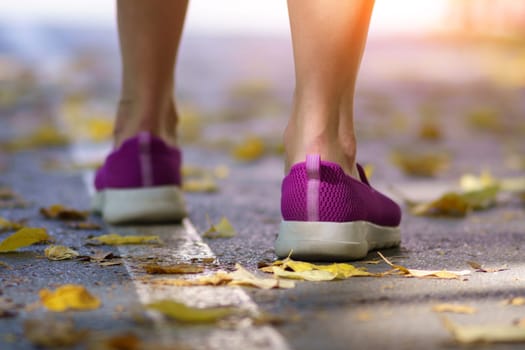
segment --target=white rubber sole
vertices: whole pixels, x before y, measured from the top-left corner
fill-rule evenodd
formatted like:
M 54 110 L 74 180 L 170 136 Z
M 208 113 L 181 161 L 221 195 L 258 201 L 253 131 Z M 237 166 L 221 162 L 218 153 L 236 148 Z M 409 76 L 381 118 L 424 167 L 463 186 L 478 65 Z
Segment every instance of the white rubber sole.
M 325 222 L 281 221 L 279 234 L 275 244 L 276 255 L 281 258 L 287 257 L 292 251 L 292 258 L 301 260 L 320 261 L 342 261 L 362 259 L 372 250 L 377 249 L 394 247 L 400 245 L 400 227 L 390 227 L 380 226 L 364 221 L 349 222 L 345 223 Z
M 101 213 L 105 221 L 111 224 L 117 224 L 131 222 L 151 223 L 160 222 L 171 222 L 180 221 L 187 216 L 183 195 L 179 187 L 175 186 L 157 186 L 157 187 L 133 189 L 114 189 L 97 192 L 93 198 L 92 203 L 92 207 L 93 211 Z

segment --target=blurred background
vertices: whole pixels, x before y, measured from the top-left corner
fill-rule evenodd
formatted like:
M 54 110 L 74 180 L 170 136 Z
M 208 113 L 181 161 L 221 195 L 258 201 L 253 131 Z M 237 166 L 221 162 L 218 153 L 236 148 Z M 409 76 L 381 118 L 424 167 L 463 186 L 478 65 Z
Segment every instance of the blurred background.
M 455 176 L 466 169 L 490 168 L 494 171 L 523 171 L 525 147 L 525 2 L 512 0 L 377 0 L 358 84 L 356 122 L 362 153 L 370 162 L 396 164 L 396 155 L 409 153 L 407 149 L 427 152 L 423 161 L 433 162 L 443 156 L 458 165 L 442 175 L 431 170 L 428 176 Z M 0 1 L 0 136 L 3 152 L 21 151 L 37 147 L 58 146 L 73 143 L 87 148 L 96 143 L 109 148 L 113 116 L 119 93 L 120 67 L 115 19 L 115 3 L 104 0 L 74 2 L 63 0 Z M 286 1 L 194 0 L 190 4 L 177 70 L 178 90 L 182 118 L 181 135 L 184 146 L 223 150 L 239 161 L 249 161 L 282 153 L 281 133 L 289 113 L 294 77 Z

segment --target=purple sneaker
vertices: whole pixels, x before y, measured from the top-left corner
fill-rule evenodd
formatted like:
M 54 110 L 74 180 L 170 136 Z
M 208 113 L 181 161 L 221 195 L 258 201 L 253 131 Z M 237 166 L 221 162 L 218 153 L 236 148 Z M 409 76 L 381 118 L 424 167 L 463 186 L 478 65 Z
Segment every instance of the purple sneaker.
M 276 254 L 280 257 L 285 257 L 292 251 L 295 258 L 307 260 L 350 260 L 364 258 L 370 250 L 397 246 L 400 242 L 400 230 L 401 210 L 397 204 L 371 187 L 361 166 L 357 165 L 361 182 L 345 174 L 342 168 L 336 163 L 321 161 L 319 155 L 308 155 L 304 163 L 295 164 L 283 181 L 282 188 L 281 208 L 283 219 L 275 246 Z
M 186 212 L 182 192 L 180 187 L 181 181 L 180 169 L 181 165 L 181 153 L 177 148 L 168 146 L 165 142 L 147 132 L 141 132 L 137 136 L 128 139 L 118 148 L 108 155 L 103 166 L 97 171 L 95 181 L 96 193 L 93 202 L 93 209 L 101 213 L 106 221 L 110 223 L 179 221 L 186 216 Z

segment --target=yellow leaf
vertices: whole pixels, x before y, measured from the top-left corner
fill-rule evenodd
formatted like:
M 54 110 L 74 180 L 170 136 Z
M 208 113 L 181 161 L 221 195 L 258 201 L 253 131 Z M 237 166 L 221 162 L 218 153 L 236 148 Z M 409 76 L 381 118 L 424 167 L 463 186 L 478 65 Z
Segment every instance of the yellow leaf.
M 206 193 L 215 192 L 218 190 L 218 186 L 213 178 L 208 176 L 204 176 L 200 178 L 184 179 L 183 183 L 182 188 L 185 192 L 204 192 Z
M 439 304 L 435 305 L 432 307 L 432 311 L 440 313 L 447 312 L 453 313 L 468 314 L 472 314 L 476 312 L 477 312 L 476 308 L 466 305 L 457 304 L 443 303 L 444 304 Z
M 234 285 L 249 286 L 256 287 L 262 289 L 284 288 L 286 289 L 295 287 L 295 284 L 291 281 L 284 281 L 276 279 L 264 278 L 260 278 L 251 273 L 238 264 L 236 264 L 236 270 L 228 275 L 232 278 L 232 281 L 227 284 L 230 285 Z
M 418 133 L 419 138 L 424 140 L 435 141 L 443 139 L 443 133 L 442 129 L 438 123 L 434 119 L 426 118 L 420 126 Z
M 330 265 L 317 265 L 316 268 L 320 270 L 328 271 L 336 275 L 336 279 L 344 279 L 352 277 L 367 276 L 374 276 L 376 275 L 369 272 L 362 268 L 358 268 L 352 265 L 343 263 L 335 263 Z
M 444 320 L 445 326 L 452 334 L 457 342 L 463 344 L 486 343 L 500 343 L 525 342 L 525 328 L 518 325 L 500 325 L 496 324 L 478 325 L 457 325 L 445 318 Z
M 263 289 L 280 288 L 292 288 L 296 285 L 291 281 L 285 281 L 274 279 L 264 278 L 260 278 L 254 275 L 242 267 L 241 265 L 237 264 L 234 272 L 227 273 L 223 271 L 219 271 L 212 275 L 192 280 L 170 279 L 172 280 L 154 280 L 153 283 L 163 285 L 188 286 L 202 286 L 206 285 L 217 286 L 236 286 L 234 285 L 249 286 Z
M 264 155 L 265 150 L 265 146 L 263 141 L 260 137 L 252 136 L 246 138 L 243 142 L 235 147 L 232 152 L 233 157 L 238 160 L 243 161 L 252 161 L 256 160 L 260 158 Z
M 318 282 L 321 281 L 330 281 L 335 279 L 336 275 L 329 271 L 317 270 L 299 271 L 301 272 L 289 271 L 284 269 L 278 266 L 274 266 L 272 269 L 273 274 L 278 277 L 284 278 Z
M 147 304 L 147 308 L 158 311 L 167 316 L 180 322 L 187 323 L 214 323 L 229 316 L 241 314 L 238 309 L 231 307 L 198 308 L 189 306 L 182 303 L 170 300 L 162 300 Z
M 65 246 L 55 245 L 51 245 L 44 250 L 45 256 L 50 260 L 63 260 L 72 259 L 80 255 L 78 252 L 70 248 Z
M 23 225 L 17 222 L 13 222 L 0 217 L 0 233 L 12 230 L 17 230 L 22 228 L 24 226 Z
M 103 235 L 92 238 L 95 241 L 108 245 L 115 245 L 136 244 L 157 243 L 161 243 L 159 236 L 155 235 L 135 235 L 123 236 L 113 233 Z
M 381 253 L 377 252 L 380 256 L 387 264 L 407 277 L 426 278 L 454 279 L 459 279 L 459 277 L 464 276 L 470 274 L 469 270 L 458 271 L 438 270 L 424 270 L 410 269 L 400 265 L 396 265 L 391 262 Z
M 431 177 L 444 170 L 448 167 L 450 161 L 449 156 L 445 153 L 416 153 L 404 151 L 393 152 L 391 157 L 394 164 L 398 166 L 406 175 L 416 176 Z
M 43 125 L 28 135 L 23 137 L 19 137 L 16 139 L 8 142 L 4 144 L 5 148 L 10 151 L 18 151 L 35 148 L 42 147 L 50 147 L 63 146 L 69 144 L 69 140 L 67 136 L 52 126 L 48 125 Z
M 68 284 L 61 286 L 54 291 L 43 289 L 39 292 L 40 299 L 43 305 L 49 310 L 57 312 L 62 312 L 68 310 L 93 310 L 99 308 L 101 304 L 100 300 L 94 296 L 81 285 Z
M 483 108 L 471 111 L 468 115 L 468 122 L 471 127 L 482 131 L 497 132 L 501 132 L 503 129 L 502 118 L 499 116 L 497 111 L 491 108 L 485 107 L 487 108 Z
M 506 304 L 517 306 L 520 306 L 525 305 L 525 298 L 523 297 L 516 297 L 506 301 Z
M 13 234 L 0 243 L 0 252 L 6 252 L 13 251 L 19 248 L 28 246 L 36 243 L 50 240 L 51 238 L 47 233 L 46 229 L 42 228 L 36 228 L 24 227 Z
M 464 197 L 459 194 L 450 192 L 452 193 L 447 193 L 435 200 L 430 202 L 417 204 L 411 207 L 410 210 L 412 214 L 420 216 L 441 216 L 462 217 L 466 215 L 471 209 L 468 202 L 466 201 Z
M 88 211 L 80 211 L 64 206 L 60 204 L 56 204 L 46 208 L 41 208 L 40 213 L 47 218 L 63 220 L 82 220 L 86 219 L 89 213 Z
M 220 221 L 216 224 L 210 226 L 208 230 L 204 232 L 203 237 L 210 238 L 230 238 L 236 235 L 237 233 L 234 228 L 226 217 L 222 217 Z
M 328 265 L 319 265 L 307 262 L 295 261 L 289 257 L 281 261 L 280 260 L 276 261 L 270 266 L 266 266 L 261 268 L 262 271 L 272 273 L 279 277 L 311 281 L 327 281 L 337 279 L 346 279 L 351 277 L 368 276 L 378 276 L 380 275 L 369 273 L 363 268 L 357 268 L 351 264 L 343 263 L 336 263 Z

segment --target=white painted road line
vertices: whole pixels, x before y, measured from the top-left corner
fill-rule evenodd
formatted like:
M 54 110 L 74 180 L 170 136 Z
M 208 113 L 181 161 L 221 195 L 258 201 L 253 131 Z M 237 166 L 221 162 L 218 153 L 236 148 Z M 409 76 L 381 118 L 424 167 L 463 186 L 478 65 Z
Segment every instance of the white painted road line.
M 188 305 L 202 307 L 231 305 L 253 314 L 258 313 L 258 307 L 244 290 L 240 287 L 211 287 L 207 286 L 197 287 L 160 286 L 144 282 L 145 274 L 142 270 L 137 268 L 137 259 L 153 257 L 159 261 L 187 261 L 193 259 L 211 258 L 216 259 L 209 246 L 205 244 L 189 219 L 185 219 L 182 226 L 171 225 L 138 227 L 111 227 L 114 231 L 125 234 L 154 234 L 159 236 L 164 243 L 162 246 L 139 245 L 135 246 L 119 246 L 118 248 L 141 303 L 146 304 L 154 300 L 169 299 L 180 301 Z M 154 317 L 153 319 L 161 335 L 160 341 L 167 345 L 175 339 L 180 340 L 194 348 L 211 349 L 268 349 L 285 350 L 290 349 L 283 337 L 273 328 L 269 326 L 255 326 L 249 322 L 227 329 L 214 326 L 206 327 L 171 327 L 160 318 Z M 93 173 L 87 173 L 83 176 L 89 194 L 93 194 Z M 86 156 L 81 148 L 75 148 L 72 153 L 75 161 L 81 162 Z

